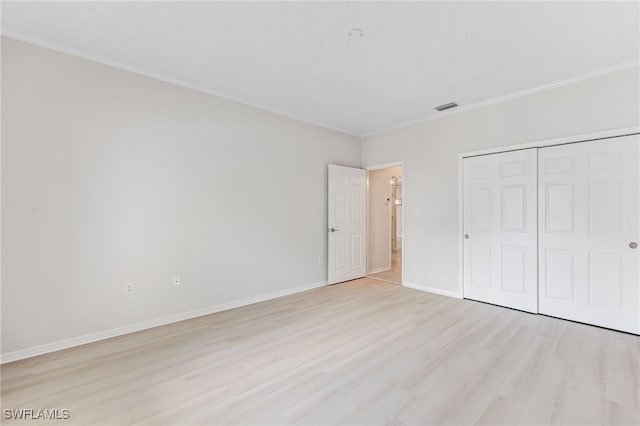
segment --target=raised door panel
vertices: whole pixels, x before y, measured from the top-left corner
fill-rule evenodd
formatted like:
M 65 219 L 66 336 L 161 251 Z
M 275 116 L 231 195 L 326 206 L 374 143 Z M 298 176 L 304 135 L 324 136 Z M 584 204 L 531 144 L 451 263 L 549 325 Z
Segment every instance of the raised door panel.
M 567 301 L 574 301 L 575 271 L 575 250 L 551 249 L 546 249 L 544 259 L 546 264 L 545 279 L 545 298 Z
M 346 269 L 348 264 L 347 261 L 347 255 L 348 251 L 347 244 L 347 239 L 344 235 L 340 235 L 335 237 L 334 262 L 335 260 L 335 270 L 340 272 Z
M 491 276 L 492 258 L 491 254 L 492 248 L 490 244 L 471 244 L 471 252 L 470 256 L 471 268 L 471 285 L 489 288 L 491 287 Z
M 526 266 L 527 248 L 525 247 L 502 246 L 501 251 L 501 281 L 502 291 L 524 293 L 526 289 L 527 273 L 531 273 L 533 271 L 528 271 Z
M 572 183 L 555 182 L 544 185 L 545 195 L 545 219 L 544 228 L 547 233 L 572 233 L 575 213 L 574 206 L 574 189 Z
M 588 187 L 587 217 L 589 235 L 596 236 L 618 236 L 622 234 L 624 229 L 623 220 L 623 183 L 621 179 L 605 181 L 592 180 L 587 183 Z
M 622 308 L 622 302 L 624 282 L 624 257 L 616 254 L 590 252 L 588 255 L 588 296 L 589 306 L 594 306 L 613 309 L 617 310 Z
M 503 232 L 527 232 L 527 189 L 525 184 L 510 186 L 502 186 L 501 191 L 501 228 Z
M 490 231 L 493 220 L 492 218 L 491 191 L 489 188 L 479 188 L 471 190 L 470 197 L 469 211 L 470 217 L 470 230 L 475 231 Z

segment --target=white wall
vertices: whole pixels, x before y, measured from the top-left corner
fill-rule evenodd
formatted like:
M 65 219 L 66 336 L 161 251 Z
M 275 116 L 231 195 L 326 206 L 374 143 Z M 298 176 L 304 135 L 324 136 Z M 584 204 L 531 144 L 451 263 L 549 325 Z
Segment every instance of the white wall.
M 326 163 L 354 166 L 404 161 L 405 281 L 446 291 L 458 291 L 457 153 L 640 124 L 638 67 L 367 138 L 362 143 L 356 138 L 303 123 L 257 109 L 3 37 L 2 41 L 2 354 L 88 334 L 326 280 Z M 183 287 L 171 288 L 172 275 L 181 275 Z M 124 295 L 124 283 L 135 283 L 134 295 Z
M 406 282 L 449 292 L 458 292 L 458 182 L 457 153 L 486 148 L 497 147 L 636 125 L 640 124 L 640 68 L 636 67 L 576 83 L 521 97 L 382 134 L 364 138 L 362 149 L 362 166 L 400 161 L 404 161 L 405 220 L 404 227 L 404 270 Z M 421 209 L 422 215 L 415 215 L 415 209 Z
M 6 353 L 117 327 L 326 280 L 326 164 L 360 166 L 360 141 L 356 138 L 282 117 L 274 114 L 14 40 L 2 38 L 2 352 Z M 171 276 L 180 275 L 184 286 L 172 288 Z M 124 295 L 124 284 L 130 282 L 136 286 L 133 295 Z

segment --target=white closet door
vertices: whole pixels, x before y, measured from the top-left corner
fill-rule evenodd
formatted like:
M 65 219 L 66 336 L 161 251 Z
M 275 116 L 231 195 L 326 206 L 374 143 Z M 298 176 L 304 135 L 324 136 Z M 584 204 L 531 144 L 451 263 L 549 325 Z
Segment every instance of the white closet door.
M 639 199 L 640 193 L 639 174 L 640 136 L 634 135 L 624 137 L 544 148 L 539 150 L 539 265 L 539 307 L 541 313 L 634 333 L 640 333 L 639 289 L 640 285 L 640 249 L 634 247 L 640 238 L 640 220 Z
M 464 159 L 463 181 L 464 199 L 463 205 L 464 225 L 464 297 L 537 313 L 537 246 L 536 189 L 537 181 L 536 148 L 468 158 Z

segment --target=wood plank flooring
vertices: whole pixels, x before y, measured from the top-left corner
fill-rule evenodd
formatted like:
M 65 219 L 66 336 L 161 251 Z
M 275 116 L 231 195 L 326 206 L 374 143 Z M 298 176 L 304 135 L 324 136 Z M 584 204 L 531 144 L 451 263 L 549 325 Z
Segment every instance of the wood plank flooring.
M 636 336 L 475 302 L 438 296 L 371 279 L 361 279 L 231 310 L 3 365 L 1 384 L 2 408 L 69 408 L 71 419 L 36 424 L 181 424 L 358 425 L 497 424 L 575 424 L 640 425 L 640 339 Z M 29 420 L 2 420 L 3 424 L 30 424 Z
M 368 277 L 391 282 L 398 284 L 402 284 L 402 249 L 392 250 L 391 267 L 389 270 L 367 275 Z

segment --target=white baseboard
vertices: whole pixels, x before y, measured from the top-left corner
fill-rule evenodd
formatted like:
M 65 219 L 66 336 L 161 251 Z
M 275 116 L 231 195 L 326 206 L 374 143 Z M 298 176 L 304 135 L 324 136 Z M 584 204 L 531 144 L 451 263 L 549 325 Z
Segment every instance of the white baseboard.
M 408 282 L 403 282 L 403 286 L 414 289 L 422 291 L 428 292 L 453 298 L 462 299 L 463 297 L 462 293 L 458 291 L 453 291 L 436 288 L 431 287 L 419 284 L 412 283 Z
M 252 304 L 317 288 L 327 285 L 327 281 L 303 285 L 221 304 L 171 315 L 155 319 L 106 330 L 36 346 L 18 350 L 0 355 L 0 364 L 2 364 L 73 347 L 152 328 L 214 313 Z
M 367 274 L 373 274 L 390 270 L 392 268 L 388 267 L 381 267 L 383 268 L 378 268 L 368 271 Z

